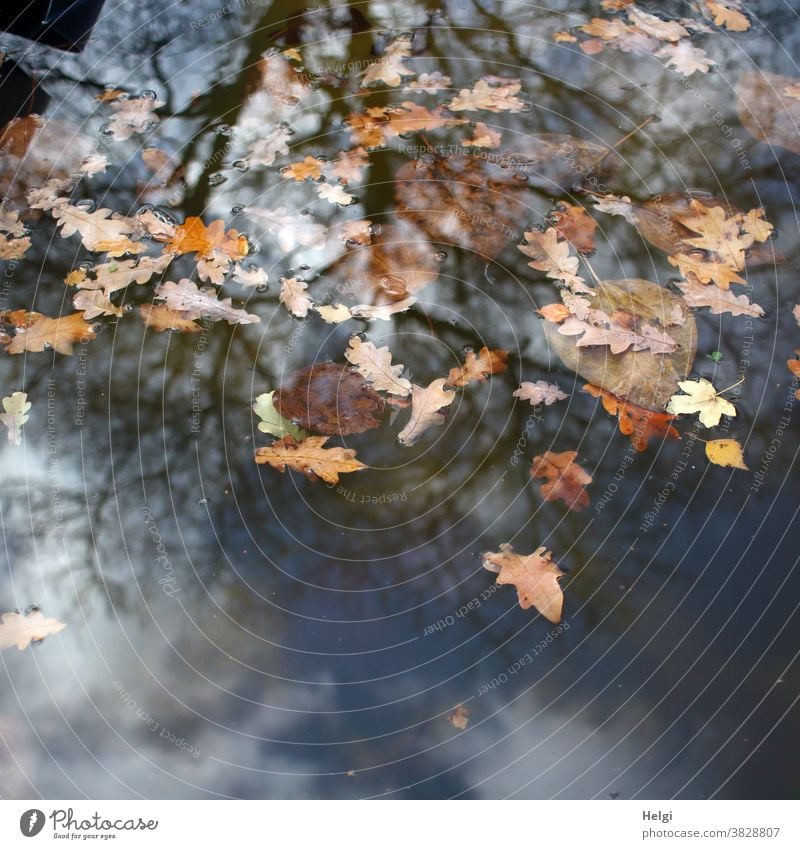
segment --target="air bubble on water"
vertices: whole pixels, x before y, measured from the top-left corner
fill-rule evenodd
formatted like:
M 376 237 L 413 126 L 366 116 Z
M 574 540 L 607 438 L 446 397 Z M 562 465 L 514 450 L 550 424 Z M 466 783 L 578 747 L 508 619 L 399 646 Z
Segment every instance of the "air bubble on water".
M 442 262 L 447 259 L 447 253 L 443 251 L 439 251 L 435 253 L 434 252 L 434 257 L 437 261 Z
M 250 166 L 246 160 L 236 160 L 232 163 L 232 167 L 238 171 L 244 173 L 248 171 Z
M 145 89 L 147 90 L 142 91 L 140 95 L 142 99 L 153 101 L 157 100 L 157 94 L 154 90 L 150 89 Z
M 659 123 L 663 120 L 660 115 L 656 113 L 648 113 L 644 115 L 644 119 L 648 120 L 651 123 Z
M 311 216 L 311 212 L 308 208 L 304 208 L 299 211 L 299 215 L 304 216 Z
M 370 236 L 376 236 L 381 234 L 382 230 L 382 225 L 378 223 L 373 223 L 369 226 L 368 231 Z
M 410 40 L 414 40 L 414 33 L 410 31 L 406 31 L 401 33 L 398 37 L 398 39 Z
M 462 351 L 461 350 L 462 356 L 466 357 L 467 355 L 475 353 L 474 352 L 474 348 L 470 346 L 463 346 Z
M 247 245 L 247 255 L 251 255 L 256 254 L 260 250 L 260 246 L 258 242 L 247 233 L 241 233 L 240 235 L 245 238 Z
M 154 204 L 144 204 L 135 212 L 135 216 L 140 216 L 145 214 L 154 210 Z
M 221 123 L 214 126 L 213 130 L 216 134 L 230 137 L 229 136 L 233 135 L 233 128 L 229 125 L 225 123 Z
M 259 293 L 263 293 L 267 292 L 269 288 L 269 284 L 260 284 L 256 287 L 255 291 Z
M 240 204 L 232 206 L 231 210 L 232 214 L 236 215 L 240 215 L 245 211 L 246 207 Z
M 217 173 L 212 175 L 208 178 L 208 185 L 213 186 L 219 185 L 227 181 L 228 178 L 221 174 Z
M 91 199 L 81 199 L 74 205 L 78 208 L 84 211 L 89 212 L 93 212 L 96 208 L 96 202 Z
M 284 97 L 279 98 L 284 105 L 292 107 L 297 106 L 300 102 L 300 98 L 293 95 L 283 96 Z
M 131 96 L 126 92 L 122 92 L 116 97 L 116 101 L 119 102 L 125 102 L 131 99 Z
M 91 261 L 85 261 L 79 264 L 79 268 L 84 271 L 88 272 L 92 271 L 95 267 L 95 263 Z
M 197 501 L 198 505 L 204 505 L 208 504 L 208 499 L 204 497 L 202 498 Z
M 262 58 L 269 58 L 274 57 L 278 55 L 282 52 L 281 48 L 275 46 L 268 48 L 261 54 Z
M 310 270 L 310 265 L 306 264 L 302 264 L 298 267 L 300 271 L 305 272 Z
M 514 179 L 520 182 L 526 182 L 529 180 L 529 176 L 525 173 L 521 171 L 517 171 L 513 176 L 513 180 Z
M 100 130 L 100 134 L 105 137 L 111 137 L 114 135 L 114 131 L 112 127 L 110 122 L 101 126 Z
M 449 321 L 448 319 L 448 324 L 452 327 L 456 327 L 457 325 L 457 321 L 454 319 L 450 319 Z

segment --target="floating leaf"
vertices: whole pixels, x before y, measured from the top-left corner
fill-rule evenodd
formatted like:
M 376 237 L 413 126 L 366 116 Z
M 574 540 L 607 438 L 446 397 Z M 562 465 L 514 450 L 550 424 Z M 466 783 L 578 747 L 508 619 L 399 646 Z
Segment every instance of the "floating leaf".
M 568 368 L 585 378 L 588 382 L 640 407 L 661 412 L 673 393 L 677 381 L 688 376 L 694 360 L 697 336 L 695 321 L 682 299 L 656 284 L 643 280 L 632 279 L 597 283 L 597 293 L 592 303 L 609 316 L 618 311 L 635 316 L 639 321 L 661 325 L 664 333 L 675 342 L 675 352 L 666 354 L 655 354 L 648 350 L 627 350 L 619 354 L 611 354 L 607 346 L 578 347 L 573 337 L 564 336 L 558 332 L 559 325 L 546 321 L 543 326 L 548 342 Z M 677 305 L 686 319 L 683 324 L 674 325 L 672 317 Z
M 348 348 L 345 352 L 345 357 L 376 390 L 402 397 L 410 395 L 412 387 L 410 381 L 400 376 L 405 368 L 402 364 L 391 364 L 392 356 L 388 347 L 377 348 L 372 342 L 363 341 L 358 335 L 351 337 Z
M 399 442 L 407 447 L 413 445 L 424 432 L 433 426 L 440 426 L 444 423 L 445 417 L 440 411 L 451 404 L 455 397 L 455 392 L 446 390 L 444 378 L 434 379 L 426 388 L 413 384 L 412 393 L 412 404 L 410 420 L 398 435 Z
M 708 458 L 711 462 L 719 466 L 736 468 L 744 470 L 749 470 L 744 461 L 743 451 L 742 447 L 738 441 L 733 439 L 719 439 L 706 442 L 705 451 Z
M 59 632 L 65 628 L 65 624 L 53 618 L 45 618 L 41 611 L 33 610 L 25 614 L 21 614 L 13 612 L 0 615 L 0 649 L 5 649 L 13 647 L 23 650 L 33 643 L 40 642 L 48 636 Z
M 0 414 L 0 422 L 8 429 L 8 442 L 12 445 L 21 445 L 21 428 L 29 419 L 28 412 L 31 408 L 31 403 L 27 401 L 27 393 L 15 390 L 10 396 L 3 397 L 2 402 L 4 413 Z
M 483 555 L 483 568 L 498 575 L 496 582 L 499 585 L 511 584 L 517 588 L 520 607 L 525 610 L 534 607 L 550 622 L 556 623 L 561 620 L 563 604 L 563 593 L 557 581 L 565 574 L 552 560 L 552 553 L 543 546 L 536 549 L 532 554 L 522 555 L 515 553 L 511 545 L 503 542 L 499 552 L 488 552 Z
M 307 436 L 305 432 L 280 415 L 275 406 L 273 400 L 274 391 L 256 396 L 252 409 L 261 420 L 257 426 L 259 431 L 281 438 L 291 436 L 299 442 Z
M 699 420 L 704 426 L 709 428 L 718 425 L 722 415 L 736 416 L 736 410 L 732 403 L 721 397 L 710 382 L 701 378 L 695 381 L 679 381 L 678 386 L 684 395 L 676 394 L 671 397 L 667 406 L 667 412 L 672 414 L 699 413 Z
M 551 384 L 542 380 L 534 382 L 522 382 L 517 390 L 512 393 L 514 397 L 527 401 L 533 406 L 544 404 L 548 406 L 560 400 L 566 399 L 568 395 L 562 392 L 557 385 Z
M 284 473 L 287 468 L 296 471 L 300 471 L 310 479 L 319 478 L 330 484 L 338 483 L 340 474 L 354 472 L 367 467 L 356 459 L 356 450 L 338 447 L 332 448 L 324 448 L 329 436 L 310 436 L 298 442 L 291 436 L 287 436 L 267 447 L 259 447 L 255 453 L 255 461 L 260 464 L 268 464 Z
M 593 396 L 601 398 L 604 409 L 610 414 L 618 417 L 618 425 L 621 433 L 629 437 L 632 445 L 637 452 L 646 451 L 650 438 L 667 439 L 680 439 L 680 434 L 672 425 L 675 417 L 662 412 L 656 412 L 639 407 L 629 401 L 626 401 L 590 384 L 586 384 L 582 389 Z
M 454 387 L 462 387 L 472 382 L 484 382 L 491 375 L 506 371 L 507 365 L 508 352 L 500 349 L 491 350 L 484 346 L 477 355 L 470 349 L 466 354 L 464 366 L 453 368 L 449 373 L 445 384 Z

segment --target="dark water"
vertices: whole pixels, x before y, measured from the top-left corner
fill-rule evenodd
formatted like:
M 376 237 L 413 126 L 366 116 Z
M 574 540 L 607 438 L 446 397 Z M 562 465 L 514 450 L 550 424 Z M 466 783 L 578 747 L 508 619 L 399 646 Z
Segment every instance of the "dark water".
M 24 387 L 34 405 L 22 448 L 3 448 L 1 609 L 37 605 L 69 626 L 39 646 L 2 653 L 0 789 L 6 797 L 359 797 L 680 798 L 797 797 L 798 737 L 797 416 L 785 362 L 800 339 L 790 308 L 798 301 L 797 155 L 755 141 L 738 122 L 733 86 L 745 66 L 797 77 L 798 19 L 788 3 L 753 2 L 751 32 L 709 34 L 703 43 L 720 68 L 689 78 L 712 106 L 706 109 L 662 63 L 612 50 L 591 58 L 552 44 L 549 35 L 600 13 L 599 3 L 448 3 L 376 2 L 306 8 L 300 3 L 244 3 L 212 23 L 213 3 L 108 6 L 86 53 L 73 58 L 39 48 L 18 48 L 51 98 L 46 112 L 95 139 L 107 115 L 93 100 L 104 85 L 155 92 L 167 103 L 151 140 L 187 164 L 187 192 L 176 214 L 221 217 L 259 242 L 255 261 L 270 272 L 268 293 L 225 290 L 262 317 L 260 324 L 231 328 L 220 322 L 198 336 L 145 333 L 137 315 L 127 315 L 69 357 L 45 353 L 3 358 L 4 390 Z M 749 473 L 709 466 L 700 443 L 670 442 L 635 456 L 614 423 L 549 352 L 534 307 L 553 300 L 553 290 L 510 242 L 494 261 L 448 246 L 438 282 L 421 295 L 421 306 L 388 322 L 297 322 L 277 303 L 279 277 L 307 262 L 315 294 L 337 282 L 327 269 L 332 257 L 301 248 L 288 257 L 256 222 L 230 212 L 236 204 L 309 209 L 323 225 L 348 218 L 392 222 L 394 171 L 410 158 L 396 143 L 377 155 L 353 210 L 318 202 L 308 186 L 279 179 L 279 164 L 349 146 L 342 118 L 361 101 L 326 83 L 291 116 L 296 147 L 272 169 L 232 170 L 238 143 L 213 127 L 259 125 L 244 101 L 249 71 L 264 49 L 300 45 L 310 71 L 371 60 L 373 46 L 403 31 L 415 32 L 415 52 L 462 87 L 486 73 L 521 77 L 534 109 L 521 114 L 478 115 L 509 133 L 564 133 L 612 145 L 651 112 L 660 117 L 626 143 L 608 188 L 637 198 L 693 188 L 712 192 L 745 209 L 761 205 L 777 229 L 785 263 L 747 270 L 754 297 L 767 314 L 756 321 L 700 311 L 697 373 L 724 387 L 746 376 L 727 435 L 745 443 Z M 444 427 L 405 449 L 394 441 L 400 423 L 347 440 L 370 469 L 342 478 L 340 489 L 254 465 L 252 447 L 263 443 L 249 405 L 291 370 L 328 357 L 339 361 L 352 331 L 364 330 L 424 385 L 456 364 L 465 345 L 510 349 L 509 371 L 460 394 Z M 493 587 L 479 555 L 509 541 L 521 552 L 545 544 L 565 570 L 565 628 L 517 607 L 514 589 Z M 70 308 L 63 275 L 89 256 L 42 221 L 28 256 L 14 270 L 7 305 L 55 315 Z M 602 229 L 593 266 L 602 279 L 640 277 L 665 283 L 675 272 L 623 219 L 598 215 Z M 593 477 L 591 507 L 579 514 L 542 501 L 527 472 L 532 456 L 574 448 Z M 128 214 L 140 206 L 142 135 L 125 142 L 100 142 L 113 166 L 89 185 L 97 203 Z M 532 409 L 510 398 L 520 379 L 556 381 L 571 397 L 530 420 Z M 554 196 L 533 192 L 529 222 L 540 222 Z M 469 727 L 460 733 L 445 718 L 460 703 L 470 710 Z M 131 286 L 125 303 L 150 301 L 151 286 Z M 659 495 L 678 468 L 677 486 L 660 504 Z M 199 432 L 192 431 L 192 405 L 200 399 Z M 643 4 L 684 14 L 686 5 Z M 512 459 L 525 430 L 522 462 Z

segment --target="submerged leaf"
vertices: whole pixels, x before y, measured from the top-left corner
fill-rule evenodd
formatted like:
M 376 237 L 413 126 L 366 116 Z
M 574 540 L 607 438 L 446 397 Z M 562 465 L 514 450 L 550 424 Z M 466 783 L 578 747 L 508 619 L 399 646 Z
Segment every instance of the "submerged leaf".
M 642 280 L 632 280 L 608 281 L 597 284 L 597 293 L 592 303 L 608 315 L 624 311 L 642 322 L 659 325 L 675 344 L 674 353 L 655 354 L 648 350 L 628 350 L 618 354 L 610 353 L 608 346 L 578 347 L 574 338 L 559 334 L 560 325 L 545 321 L 543 326 L 548 342 L 568 368 L 585 378 L 588 382 L 640 407 L 661 412 L 674 391 L 676 383 L 690 374 L 695 355 L 697 335 L 695 320 L 682 299 L 656 284 Z M 677 325 L 672 320 L 677 305 L 686 321 Z
M 534 457 L 530 471 L 531 478 L 543 477 L 548 480 L 540 486 L 540 492 L 545 501 L 561 500 L 569 509 L 577 512 L 588 506 L 590 501 L 585 487 L 592 482 L 592 478 L 576 461 L 577 451 L 560 452 L 546 451 L 543 455 Z

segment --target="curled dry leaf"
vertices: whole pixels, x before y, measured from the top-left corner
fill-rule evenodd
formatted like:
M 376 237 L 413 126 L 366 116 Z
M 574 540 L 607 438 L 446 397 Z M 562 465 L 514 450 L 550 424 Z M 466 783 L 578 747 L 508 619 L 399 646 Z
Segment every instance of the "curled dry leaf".
M 32 405 L 27 399 L 27 392 L 15 391 L 9 396 L 3 397 L 2 402 L 4 412 L 0 415 L 0 422 L 8 429 L 8 443 L 16 446 L 21 445 L 21 428 L 29 419 L 28 413 Z
M 363 432 L 380 426 L 385 408 L 385 401 L 361 376 L 345 366 L 329 362 L 315 364 L 293 373 L 273 396 L 275 406 L 281 416 L 297 424 L 309 432 L 328 435 L 344 435 Z
M 562 392 L 557 385 L 552 384 L 542 380 L 534 382 L 522 382 L 518 389 L 513 392 L 513 397 L 519 398 L 520 400 L 527 401 L 533 406 L 537 406 L 543 404 L 547 406 L 551 405 L 557 401 L 566 399 L 568 395 Z
M 548 451 L 543 455 L 534 457 L 530 471 L 532 478 L 544 477 L 548 480 L 540 486 L 540 492 L 545 501 L 561 500 L 569 509 L 577 512 L 588 506 L 590 501 L 585 487 L 592 482 L 592 478 L 576 461 L 577 451 L 554 452 Z
M 445 417 L 440 411 L 451 404 L 455 397 L 455 392 L 445 390 L 445 381 L 442 377 L 432 381 L 426 388 L 416 385 L 412 386 L 412 402 L 410 419 L 397 438 L 402 445 L 412 446 L 424 432 L 433 426 L 440 426 L 444 423 Z
M 522 555 L 516 553 L 510 544 L 502 543 L 499 552 L 488 552 L 483 555 L 483 568 L 498 575 L 496 582 L 499 585 L 511 584 L 517 588 L 520 607 L 524 609 L 535 608 L 550 622 L 557 623 L 561 620 L 563 605 L 563 593 L 557 581 L 565 574 L 552 559 L 552 553 L 543 546 L 536 549 L 532 554 Z
M 711 462 L 720 466 L 749 470 L 744 461 L 743 451 L 742 447 L 738 441 L 734 439 L 720 439 L 707 441 L 705 445 L 705 451 L 706 455 Z
M 484 345 L 476 355 L 472 349 L 467 351 L 464 365 L 451 369 L 445 384 L 454 387 L 462 387 L 472 382 L 483 382 L 491 375 L 506 371 L 507 367 L 508 351 L 498 349 L 490 350 Z
M 699 413 L 699 420 L 704 426 L 709 428 L 718 425 L 722 415 L 736 416 L 736 410 L 732 403 L 721 397 L 710 382 L 701 378 L 695 381 L 679 381 L 678 385 L 681 391 L 687 394 L 676 394 L 671 397 L 667 406 L 667 412 L 674 414 L 684 414 Z
M 291 436 L 287 436 L 269 446 L 256 449 L 255 459 L 258 464 L 267 464 L 283 472 L 288 468 L 302 473 L 312 480 L 319 478 L 330 484 L 338 483 L 340 474 L 355 472 L 367 467 L 356 459 L 356 450 L 338 447 L 332 448 L 324 448 L 329 436 L 310 436 L 298 442 Z
M 678 381 L 688 376 L 694 360 L 697 337 L 696 322 L 682 299 L 656 284 L 642 280 L 632 279 L 618 281 L 608 281 L 597 284 L 597 293 L 592 303 L 609 316 L 620 311 L 634 316 L 641 322 L 661 326 L 663 332 L 675 342 L 675 349 L 672 353 L 656 354 L 649 350 L 626 350 L 619 354 L 610 353 L 607 346 L 578 347 L 573 337 L 565 336 L 558 332 L 560 325 L 545 321 L 542 325 L 548 342 L 569 369 L 580 375 L 590 383 L 640 407 L 662 413 Z M 676 305 L 686 320 L 681 324 L 675 324 L 673 317 Z
M 187 317 L 187 312 L 171 309 L 163 304 L 142 304 L 139 308 L 145 326 L 157 332 L 172 331 L 197 333 L 203 328 L 193 320 Z
M 364 341 L 357 335 L 349 339 L 349 346 L 345 353 L 345 358 L 356 368 L 360 375 L 372 385 L 374 389 L 402 397 L 408 396 L 411 392 L 412 386 L 409 380 L 401 377 L 404 368 L 402 364 L 392 364 L 392 355 L 388 347 L 376 347 L 372 342 Z
M 21 614 L 13 612 L 0 615 L 0 650 L 15 647 L 22 651 L 31 644 L 40 642 L 48 636 L 59 632 L 65 628 L 65 624 L 53 618 L 46 618 L 40 610 L 33 610 L 25 614 Z
M 37 312 L 28 312 L 24 310 L 18 310 L 0 314 L 4 322 L 16 328 L 16 333 L 6 345 L 6 351 L 11 354 L 49 350 L 66 355 L 72 354 L 75 343 L 88 341 L 94 338 L 95 333 L 91 324 L 83 319 L 83 315 L 78 312 L 65 316 L 54 318 L 47 317 Z
M 645 452 L 652 437 L 660 440 L 681 438 L 679 433 L 673 425 L 675 417 L 665 413 L 645 409 L 590 384 L 586 384 L 583 389 L 592 396 L 600 398 L 607 413 L 618 417 L 619 431 L 630 438 L 631 443 L 637 452 Z

